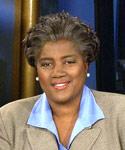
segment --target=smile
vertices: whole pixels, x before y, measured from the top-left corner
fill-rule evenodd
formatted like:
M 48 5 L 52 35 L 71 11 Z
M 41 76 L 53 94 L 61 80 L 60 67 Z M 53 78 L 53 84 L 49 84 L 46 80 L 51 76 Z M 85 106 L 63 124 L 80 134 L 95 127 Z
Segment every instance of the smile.
M 70 82 L 64 82 L 66 83 L 61 83 L 55 84 L 53 85 L 55 89 L 60 90 L 62 90 L 68 87 L 69 83 Z

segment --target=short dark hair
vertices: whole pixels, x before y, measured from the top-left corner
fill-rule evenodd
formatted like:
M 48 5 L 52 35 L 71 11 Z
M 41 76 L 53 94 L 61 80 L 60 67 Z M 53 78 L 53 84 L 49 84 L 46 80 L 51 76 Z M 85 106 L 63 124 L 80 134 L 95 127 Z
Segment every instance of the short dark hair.
M 23 43 L 25 54 L 29 64 L 32 66 L 35 66 L 36 60 L 41 49 L 46 43 L 47 42 L 52 41 L 56 41 L 61 39 L 65 39 L 71 41 L 76 44 L 77 44 L 79 50 L 88 63 L 90 63 L 95 60 L 96 57 L 99 51 L 99 47 L 100 45 L 99 40 L 95 32 L 88 26 L 77 17 L 72 16 L 65 12 L 60 12 L 60 13 L 45 15 L 47 16 L 42 16 L 40 17 L 38 22 L 35 26 L 30 29 L 25 38 L 23 41 Z

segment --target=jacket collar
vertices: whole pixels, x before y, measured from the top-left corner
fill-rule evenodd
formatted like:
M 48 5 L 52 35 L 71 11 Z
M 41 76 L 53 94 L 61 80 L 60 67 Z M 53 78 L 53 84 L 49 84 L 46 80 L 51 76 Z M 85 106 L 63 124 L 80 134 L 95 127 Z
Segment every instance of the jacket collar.
M 77 136 L 71 145 L 71 150 L 74 150 L 78 148 L 78 150 L 83 150 L 83 149 L 87 150 L 91 150 L 95 142 L 101 134 L 101 128 L 97 127 L 95 128 L 88 128 L 86 129 Z
M 58 146 L 55 139 L 54 135 L 48 131 L 49 130 L 34 127 L 30 126 L 27 128 L 27 135 L 28 141 L 32 150 L 49 150 L 53 149 L 54 150 L 58 150 Z
M 45 150 L 58 150 L 58 146 L 55 138 L 54 135 L 47 130 L 43 129 L 30 126 L 29 127 L 28 129 L 27 127 L 27 133 L 28 139 L 30 146 L 32 149 L 33 150 L 40 150 L 38 149 Z M 78 148 L 79 150 L 83 150 L 83 149 L 87 150 L 91 150 L 92 147 L 95 142 L 98 138 L 101 132 L 101 129 L 98 127 L 94 127 L 96 128 L 87 128 L 84 130 L 76 137 L 75 138 L 71 144 L 71 146 L 70 150 L 76 150 Z

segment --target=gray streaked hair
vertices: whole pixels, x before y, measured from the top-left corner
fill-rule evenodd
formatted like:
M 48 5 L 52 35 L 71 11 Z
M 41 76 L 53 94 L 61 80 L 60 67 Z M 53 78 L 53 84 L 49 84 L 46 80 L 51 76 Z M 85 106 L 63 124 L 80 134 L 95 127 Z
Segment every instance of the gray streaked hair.
M 87 62 L 90 63 L 95 60 L 97 55 L 98 55 L 100 43 L 99 44 L 99 40 L 95 32 L 88 26 L 77 17 L 72 16 L 65 12 L 60 12 L 60 13 L 45 15 L 47 16 L 42 16 L 40 17 L 38 22 L 35 26 L 30 29 L 23 41 L 23 43 L 25 54 L 29 64 L 32 66 L 35 66 L 36 61 L 40 52 L 45 44 L 50 41 L 55 41 L 63 39 L 71 41 L 75 44 L 77 45 L 78 49 L 81 53 L 84 59 L 86 59 Z

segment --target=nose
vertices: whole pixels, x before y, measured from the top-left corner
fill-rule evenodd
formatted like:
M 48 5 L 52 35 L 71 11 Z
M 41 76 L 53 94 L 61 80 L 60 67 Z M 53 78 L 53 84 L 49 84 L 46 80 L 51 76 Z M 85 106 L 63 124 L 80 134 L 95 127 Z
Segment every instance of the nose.
M 53 78 L 57 78 L 64 77 L 66 74 L 66 72 L 64 67 L 63 64 L 58 63 L 60 64 L 55 64 L 55 67 L 54 65 L 53 69 L 51 73 L 51 75 Z

